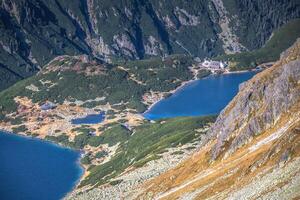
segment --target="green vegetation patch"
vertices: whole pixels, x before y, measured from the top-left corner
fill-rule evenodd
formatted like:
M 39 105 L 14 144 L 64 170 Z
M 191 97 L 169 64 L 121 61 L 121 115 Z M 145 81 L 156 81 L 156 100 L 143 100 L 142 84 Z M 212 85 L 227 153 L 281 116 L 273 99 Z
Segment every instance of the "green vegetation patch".
M 28 130 L 25 125 L 22 125 L 12 128 L 12 131 L 15 133 L 26 132 Z
M 230 55 L 226 55 L 215 57 L 214 60 L 230 61 L 230 70 L 234 71 L 239 70 L 252 69 L 259 65 L 263 63 L 275 61 L 279 59 L 281 53 L 293 44 L 296 40 L 296 39 L 300 37 L 300 19 L 296 19 L 289 22 L 274 32 L 273 36 L 270 39 L 263 47 L 257 50 Z
M 192 74 L 188 68 L 193 61 L 191 57 L 177 55 L 168 57 L 163 60 L 160 58 L 156 58 L 145 60 L 135 61 L 124 63 L 124 68 L 128 68 L 128 71 L 118 68 L 119 64 L 107 65 L 104 73 L 91 76 L 87 76 L 83 73 L 78 73 L 73 69 L 53 71 L 45 73 L 40 73 L 33 77 L 20 81 L 8 89 L 0 92 L 0 117 L 3 118 L 4 114 L 10 113 L 17 110 L 17 106 L 13 99 L 18 96 L 31 98 L 34 103 L 43 103 L 47 100 L 60 104 L 67 100 L 73 102 L 76 100 L 81 100 L 83 101 L 97 98 L 98 97 L 107 97 L 102 101 L 91 101 L 82 106 L 90 108 L 108 103 L 112 104 L 127 103 L 122 109 L 131 108 L 135 109 L 139 112 L 143 112 L 147 107 L 142 103 L 142 96 L 147 92 L 151 90 L 158 91 L 169 91 L 174 89 L 179 86 L 180 81 L 185 81 L 192 78 Z M 33 91 L 26 88 L 32 84 L 37 87 L 40 91 Z M 145 84 L 141 84 L 132 79 L 132 75 L 139 81 Z
M 62 146 L 72 147 L 72 143 L 69 141 L 69 137 L 64 133 L 58 136 L 50 136 L 48 135 L 44 138 L 47 140 L 54 142 L 54 143 L 64 145 Z
M 210 70 L 204 69 L 202 69 L 198 71 L 197 78 L 199 79 L 209 76 L 212 72 Z
M 121 173 L 130 166 L 140 167 L 152 160 L 158 159 L 160 156 L 159 154 L 168 148 L 178 146 L 199 139 L 199 134 L 194 129 L 202 128 L 209 123 L 213 122 L 215 120 L 215 116 L 210 116 L 208 117 L 184 117 L 161 120 L 155 123 L 148 122 L 136 128 L 131 136 L 120 144 L 116 154 L 112 158 L 109 162 L 103 164 L 98 166 L 94 166 L 90 168 L 90 175 L 81 183 L 81 187 L 89 184 L 94 185 L 100 185 L 107 182 Z

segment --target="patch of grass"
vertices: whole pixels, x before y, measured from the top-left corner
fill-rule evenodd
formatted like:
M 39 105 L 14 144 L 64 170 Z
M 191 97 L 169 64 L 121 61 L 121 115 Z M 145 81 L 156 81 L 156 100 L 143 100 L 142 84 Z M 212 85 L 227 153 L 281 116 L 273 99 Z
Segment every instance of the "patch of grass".
M 12 118 L 9 120 L 12 125 L 15 125 L 22 124 L 23 120 L 21 117 L 14 117 L 16 118 Z
M 133 166 L 137 168 L 142 167 L 147 163 L 153 160 L 157 160 L 157 159 L 161 158 L 161 156 L 154 154 L 152 155 L 151 155 L 143 159 L 142 159 L 135 163 L 134 164 Z
M 82 149 L 87 145 L 93 146 L 96 147 L 102 144 L 107 144 L 110 146 L 112 146 L 118 143 L 122 143 L 126 142 L 129 138 L 131 134 L 131 132 L 126 129 L 126 128 L 119 124 L 115 124 L 106 130 L 99 136 L 95 136 L 89 133 L 95 131 L 95 129 L 84 126 L 77 128 L 73 129 L 73 131 L 76 131 L 81 133 L 77 135 L 76 135 L 73 142 L 70 142 L 68 137 L 64 132 L 62 135 L 56 136 L 46 136 L 46 138 L 45 139 L 67 146 L 71 148 L 78 149 Z
M 209 123 L 213 122 L 215 120 L 215 116 L 210 116 L 206 117 L 184 117 L 169 119 L 164 119 L 165 123 L 152 123 L 148 122 L 138 127 L 134 130 L 134 134 L 130 136 L 127 140 L 120 144 L 116 154 L 112 158 L 110 161 L 101 165 L 90 168 L 90 175 L 81 183 L 81 187 L 88 184 L 95 185 L 95 184 L 100 185 L 107 182 L 121 173 L 130 166 L 138 167 L 142 166 L 151 160 L 158 159 L 159 157 L 159 153 L 168 148 L 185 144 L 199 138 L 199 136 L 195 130 L 195 129 L 202 128 Z
M 101 143 L 105 144 L 109 144 L 109 146 L 112 146 L 120 142 L 121 143 L 122 143 L 128 140 L 131 134 L 132 133 L 123 126 L 119 124 L 117 124 L 104 131 L 99 137 L 103 139 L 102 140 Z
M 197 78 L 200 79 L 208 76 L 212 73 L 211 72 L 210 70 L 202 69 L 198 71 Z
M 108 155 L 109 154 L 105 151 L 99 151 L 101 152 L 97 152 L 95 155 L 95 158 L 102 158 Z
M 22 126 L 19 126 L 12 128 L 12 131 L 15 133 L 26 132 L 28 130 L 25 125 L 20 125 Z
M 87 155 L 83 157 L 80 161 L 82 164 L 87 165 L 91 163 L 91 161 L 89 155 Z
M 191 147 L 187 147 L 186 150 L 191 150 L 197 148 L 193 146 L 189 146 Z
M 74 131 L 86 134 L 88 134 L 92 132 L 97 131 L 93 128 L 89 128 L 91 127 L 85 126 L 83 124 L 83 126 L 76 128 L 72 129 L 72 132 L 76 132 Z
M 66 146 L 71 147 L 73 146 L 71 142 L 69 141 L 69 137 L 64 133 L 58 136 L 48 136 L 48 134 L 45 138 L 45 139 L 53 142 L 59 144 Z
M 0 92 L 0 115 L 8 114 L 17 110 L 17 106 L 13 98 L 17 96 L 27 97 L 35 103 L 41 103 L 47 100 L 60 104 L 67 100 L 73 102 L 76 100 L 81 100 L 83 101 L 97 98 L 98 97 L 107 97 L 102 101 L 91 101 L 82 106 L 91 108 L 108 103 L 112 104 L 124 103 L 128 103 L 128 106 L 124 105 L 120 105 L 118 109 L 134 108 L 139 112 L 143 112 L 146 108 L 144 104 L 141 103 L 143 94 L 147 92 L 151 89 L 157 91 L 169 91 L 175 89 L 180 83 L 173 81 L 178 79 L 185 81 L 192 78 L 192 74 L 188 68 L 193 61 L 191 57 L 178 55 L 167 57 L 164 61 L 160 58 L 145 60 L 135 61 L 124 63 L 124 67 L 129 69 L 129 71 L 119 69 L 117 65 L 112 65 L 104 67 L 102 74 L 91 76 L 87 76 L 83 73 L 78 73 L 72 69 L 57 71 L 53 71 L 45 73 L 40 73 L 35 76 L 20 81 L 6 90 Z M 39 88 L 39 91 L 32 91 L 25 88 L 32 84 Z M 144 86 L 130 79 L 132 74 L 140 81 L 145 82 Z M 52 82 L 50 84 L 42 84 L 40 80 Z M 57 65 L 62 64 L 57 62 Z
M 35 133 L 30 133 L 31 138 L 32 137 L 36 137 L 40 135 L 36 133 Z
M 110 182 L 110 186 L 111 184 L 112 186 L 120 184 L 123 180 L 119 179 L 121 180 L 115 180 Z
M 173 155 L 180 155 L 185 153 L 182 151 L 176 151 L 171 154 Z

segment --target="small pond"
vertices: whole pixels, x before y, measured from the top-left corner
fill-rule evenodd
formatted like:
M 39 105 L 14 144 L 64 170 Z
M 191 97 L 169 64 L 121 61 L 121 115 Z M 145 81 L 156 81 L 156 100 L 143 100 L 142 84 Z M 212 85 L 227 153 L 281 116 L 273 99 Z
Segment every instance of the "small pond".
M 91 114 L 81 118 L 76 118 L 71 120 L 71 123 L 74 124 L 78 125 L 79 124 L 94 124 L 101 123 L 105 118 L 105 114 L 106 113 L 102 112 L 98 114 Z

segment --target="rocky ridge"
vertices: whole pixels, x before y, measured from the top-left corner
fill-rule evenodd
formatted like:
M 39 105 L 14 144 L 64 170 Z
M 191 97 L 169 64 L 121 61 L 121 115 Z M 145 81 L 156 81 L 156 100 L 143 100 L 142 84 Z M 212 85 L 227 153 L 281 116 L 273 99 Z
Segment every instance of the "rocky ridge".
M 241 85 L 239 93 L 222 112 L 210 130 L 207 140 L 196 153 L 173 169 L 149 181 L 140 188 L 140 193 L 135 195 L 135 199 L 238 199 L 242 198 L 279 199 L 297 199 L 300 195 L 297 189 L 300 185 L 299 178 L 300 172 L 297 166 L 299 161 L 300 127 L 300 39 L 295 44 L 281 55 L 281 59 L 270 68 L 258 74 L 247 82 Z
M 240 87 L 240 92 L 221 113 L 218 118 L 215 124 L 210 131 L 211 137 L 217 137 L 217 142 L 212 151 L 212 159 L 216 159 L 224 150 L 229 154 L 237 149 L 258 134 L 275 125 L 282 114 L 288 111 L 291 107 L 293 105 L 299 101 L 300 95 L 298 86 L 300 78 L 300 59 L 298 52 L 300 48 L 300 40 L 298 40 L 296 44 L 281 55 L 280 61 L 271 68 L 263 72 L 256 78 L 244 83 Z M 225 143 L 228 147 L 228 149 L 224 149 Z M 275 67 L 281 65 L 283 67 Z
M 121 180 L 121 182 L 114 185 L 106 184 L 100 187 L 91 189 L 87 191 L 83 189 L 78 189 L 70 193 L 65 199 L 72 200 L 70 199 L 83 200 L 89 199 L 92 200 L 101 199 L 105 200 L 118 199 L 131 199 L 133 196 L 131 191 L 138 191 L 139 187 L 146 181 L 158 176 L 164 172 L 176 166 L 180 162 L 188 158 L 191 154 L 195 152 L 196 148 L 200 146 L 201 143 L 193 144 L 189 143 L 180 147 L 167 149 L 169 150 L 162 154 L 162 158 L 148 162 L 144 167 L 130 169 L 114 179 L 116 181 Z M 179 151 L 182 151 L 182 154 L 173 154 Z M 190 148 L 192 150 L 185 150 Z

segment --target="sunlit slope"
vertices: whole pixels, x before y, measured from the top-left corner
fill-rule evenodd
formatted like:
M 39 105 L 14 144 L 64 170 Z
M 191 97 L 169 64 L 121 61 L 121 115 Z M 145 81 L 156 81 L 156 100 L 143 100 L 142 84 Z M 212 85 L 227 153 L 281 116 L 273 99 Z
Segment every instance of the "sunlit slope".
M 210 130 L 210 141 L 195 154 L 172 170 L 158 177 L 144 185 L 145 189 L 135 197 L 149 199 L 153 198 L 160 199 L 223 199 L 256 198 L 287 199 L 299 198 L 300 177 L 299 176 L 300 124 L 300 40 L 282 54 L 281 58 L 273 67 L 258 74 L 253 78 L 241 86 L 238 94 L 222 112 Z

